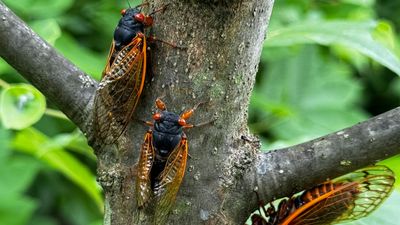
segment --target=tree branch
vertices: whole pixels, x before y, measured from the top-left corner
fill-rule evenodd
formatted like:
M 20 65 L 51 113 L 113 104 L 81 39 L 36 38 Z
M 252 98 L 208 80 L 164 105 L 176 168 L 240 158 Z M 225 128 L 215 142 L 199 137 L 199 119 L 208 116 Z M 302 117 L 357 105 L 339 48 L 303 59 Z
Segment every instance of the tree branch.
M 286 148 L 275 150 L 265 153 L 260 153 L 248 171 L 243 174 L 243 178 L 235 191 L 243 194 L 240 199 L 245 200 L 241 203 L 237 203 L 238 199 L 231 199 L 237 204 L 241 204 L 241 210 L 246 211 L 245 215 L 248 215 L 258 207 L 253 191 L 255 187 L 266 202 L 278 197 L 289 196 L 304 189 L 309 188 L 328 179 L 334 178 L 361 168 L 374 164 L 379 161 L 400 153 L 400 107 L 353 126 L 304 143 Z M 252 204 L 248 204 L 248 199 L 253 199 Z M 248 208 L 242 207 L 247 204 Z
M 50 101 L 54 103 L 79 127 L 84 131 L 86 131 L 87 116 L 91 108 L 91 100 L 97 85 L 95 81 L 75 66 L 61 55 L 51 46 L 35 33 L 8 8 L 0 1 L 0 13 L 1 17 L 0 24 L 0 56 L 4 59 L 30 82 L 42 92 Z

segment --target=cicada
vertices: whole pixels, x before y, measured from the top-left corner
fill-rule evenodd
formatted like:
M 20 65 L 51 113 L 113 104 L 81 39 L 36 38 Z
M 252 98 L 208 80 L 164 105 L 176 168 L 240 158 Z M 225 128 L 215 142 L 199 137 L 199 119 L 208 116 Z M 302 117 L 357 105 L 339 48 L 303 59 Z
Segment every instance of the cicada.
M 378 207 L 389 195 L 392 190 L 395 179 L 392 171 L 388 168 L 384 166 L 372 166 L 354 172 L 335 179 L 331 181 L 325 182 L 303 192 L 303 193 L 281 201 L 276 209 L 271 203 L 269 208 L 265 210 L 264 205 L 261 206 L 267 219 L 257 214 L 252 217 L 252 225 L 324 225 L 355 220 L 366 216 Z
M 143 89 L 144 83 L 146 77 L 147 55 L 147 48 L 146 37 L 144 33 L 145 28 L 152 26 L 153 22 L 152 13 L 164 10 L 165 7 L 155 11 L 148 15 L 144 15 L 141 11 L 144 4 L 132 8 L 125 9 L 120 12 L 122 16 L 114 32 L 114 36 L 105 68 L 102 74 L 102 79 L 96 92 L 94 104 L 94 131 L 97 138 L 106 144 L 110 144 L 115 142 L 125 130 L 132 117 Z
M 136 197 L 139 210 L 143 209 L 152 202 L 151 206 L 155 206 L 155 224 L 164 224 L 172 207 L 184 176 L 188 154 L 188 140 L 183 130 L 195 126 L 187 123 L 186 120 L 191 117 L 198 104 L 193 108 L 186 111 L 179 115 L 172 112 L 167 111 L 165 103 L 157 98 L 156 105 L 160 112 L 154 113 L 153 118 L 154 122 L 146 122 L 151 128 L 146 132 L 142 146 L 139 160 L 136 170 Z

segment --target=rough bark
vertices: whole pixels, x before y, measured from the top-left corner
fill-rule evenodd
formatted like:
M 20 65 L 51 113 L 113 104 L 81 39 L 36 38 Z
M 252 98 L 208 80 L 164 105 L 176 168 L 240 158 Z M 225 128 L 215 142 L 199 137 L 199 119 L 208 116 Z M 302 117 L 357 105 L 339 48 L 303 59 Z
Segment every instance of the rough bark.
M 239 2 L 216 1 L 181 1 L 175 0 L 163 14 L 157 14 L 152 32 L 160 39 L 175 42 L 188 48 L 175 49 L 157 42 L 152 49 L 152 77 L 146 85 L 143 95 L 134 117 L 144 120 L 149 119 L 156 97 L 163 96 L 169 110 L 178 112 L 204 101 L 190 121 L 195 124 L 216 119 L 213 124 L 191 129 L 186 132 L 189 139 L 189 150 L 191 157 L 188 161 L 187 171 L 176 202 L 176 208 L 170 218 L 169 224 L 243 224 L 250 211 L 256 209 L 256 202 L 252 191 L 256 186 L 265 200 L 297 191 L 328 178 L 336 176 L 398 153 L 400 149 L 399 136 L 400 109 L 396 109 L 386 114 L 353 127 L 312 141 L 278 151 L 259 153 L 259 145 L 249 133 L 246 123 L 248 100 L 254 81 L 262 45 L 273 4 L 272 0 L 255 0 Z M 96 85 L 90 78 L 58 54 L 47 44 L 40 39 L 5 7 L 0 3 L 0 55 L 56 104 L 91 138 L 90 122 L 93 96 Z M 132 175 L 146 127 L 133 121 L 127 133 L 114 146 L 101 146 L 94 142 L 93 146 L 98 156 L 98 179 L 105 191 L 105 224 L 125 225 L 135 223 L 134 182 Z M 166 3 L 159 0 L 151 2 L 151 8 L 156 8 Z M 141 224 L 149 224 L 150 219 L 144 214 Z
M 155 99 L 163 95 L 169 111 L 180 112 L 200 102 L 207 102 L 200 106 L 190 121 L 195 124 L 216 119 L 215 123 L 186 131 L 189 141 L 189 152 L 191 156 L 189 160 L 185 177 L 176 202 L 176 209 L 170 217 L 170 224 L 243 224 L 246 214 L 239 219 L 229 214 L 224 215 L 222 208 L 225 200 L 230 193 L 229 188 L 234 182 L 236 174 L 230 169 L 240 155 L 255 154 L 255 149 L 250 150 L 243 143 L 240 136 L 249 136 L 247 126 L 247 108 L 258 64 L 272 6 L 272 1 L 248 1 L 228 7 L 223 4 L 217 5 L 201 2 L 173 1 L 164 13 L 156 15 L 152 32 L 157 38 L 176 43 L 187 48 L 177 49 L 156 42 L 152 47 L 153 79 L 146 87 L 135 117 L 143 120 L 150 118 Z M 100 156 L 99 169 L 107 181 L 110 171 L 119 175 L 121 182 L 105 188 L 107 202 L 112 210 L 106 211 L 107 218 L 111 218 L 112 224 L 130 224 L 134 221 L 133 202 L 133 183 L 129 173 L 136 162 L 143 136 L 147 128 L 139 124 L 132 124 L 129 136 L 135 138 L 122 140 L 119 146 L 130 146 L 104 155 L 104 161 Z M 165 4 L 164 1 L 154 1 L 153 9 Z M 146 224 L 150 219 L 144 216 L 140 224 Z M 132 221 L 126 220 L 132 217 Z

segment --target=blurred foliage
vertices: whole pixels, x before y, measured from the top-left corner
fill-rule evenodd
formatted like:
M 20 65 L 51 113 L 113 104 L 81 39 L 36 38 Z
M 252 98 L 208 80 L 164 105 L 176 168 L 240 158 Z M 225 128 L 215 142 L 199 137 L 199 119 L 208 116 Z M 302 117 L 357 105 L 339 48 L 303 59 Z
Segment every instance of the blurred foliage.
M 250 105 L 249 124 L 253 131 L 261 137 L 265 149 L 290 145 L 341 129 L 398 106 L 400 97 L 400 80 L 395 74 L 400 74 L 399 51 L 399 38 L 400 20 L 397 14 L 400 4 L 395 1 L 353 0 L 282 0 L 276 1 L 261 59 L 260 68 Z M 1 59 L 0 64 L 0 120 L 0 181 L 0 224 L 15 225 L 95 225 L 102 224 L 103 201 L 100 187 L 95 182 L 95 172 L 96 160 L 84 137 L 71 122 L 38 92 Z M 98 80 L 105 62 L 115 25 L 120 17 L 119 10 L 127 7 L 127 1 L 89 0 L 3 0 L 10 8 L 46 40 L 80 68 Z M 384 205 L 373 215 L 353 224 L 395 224 L 400 216 L 396 214 L 400 195 L 397 190 Z M 400 156 L 385 161 L 396 173 L 400 175 Z M 129 1 L 132 6 L 141 1 Z M 398 183 L 395 189 L 400 190 Z
M 41 93 L 30 85 L 26 84 L 20 84 L 18 85 L 13 85 L 9 87 L 4 89 L 1 94 L 0 105 L 0 117 L 3 124 L 6 128 L 17 129 L 22 129 L 30 126 L 38 121 L 42 116 L 45 111 L 46 107 L 46 103 L 45 98 Z
M 370 117 L 397 107 L 400 102 L 400 82 L 399 37 L 396 33 L 400 27 L 400 20 L 396 17 L 400 4 L 393 1 L 355 0 L 282 0 L 275 3 L 269 29 L 262 53 L 260 67 L 251 101 L 249 113 L 249 124 L 253 132 L 260 136 L 264 150 L 273 149 L 298 143 L 345 128 Z M 397 213 L 399 205 L 400 193 L 399 182 L 396 182 L 394 192 L 382 206 L 368 217 L 348 224 L 377 224 L 396 225 L 400 217 Z M 400 157 L 397 156 L 381 162 L 400 174 Z

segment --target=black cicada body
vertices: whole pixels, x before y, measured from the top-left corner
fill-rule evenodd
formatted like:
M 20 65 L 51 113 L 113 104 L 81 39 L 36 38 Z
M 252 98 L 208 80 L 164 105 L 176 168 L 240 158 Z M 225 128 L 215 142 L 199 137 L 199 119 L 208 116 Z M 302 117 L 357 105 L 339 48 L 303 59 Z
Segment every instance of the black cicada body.
M 136 107 L 142 92 L 146 75 L 147 57 L 147 39 L 144 34 L 144 29 L 152 25 L 154 19 L 149 15 L 144 15 L 141 11 L 141 6 L 127 9 L 121 11 L 122 16 L 114 32 L 114 39 L 113 39 L 105 68 L 103 72 L 102 79 L 96 93 L 95 99 L 94 116 L 94 128 L 95 136 L 101 141 L 106 144 L 110 144 L 115 142 L 125 130 L 128 124 L 132 120 L 132 115 Z
M 142 146 L 139 161 L 137 166 L 136 189 L 136 197 L 139 209 L 146 207 L 150 201 L 154 201 L 155 209 L 155 224 L 164 224 L 172 207 L 184 176 L 188 154 L 188 141 L 183 129 L 192 127 L 194 126 L 185 122 L 193 113 L 196 107 L 186 111 L 180 115 L 166 111 L 165 105 L 161 100 L 157 99 L 156 104 L 161 111 L 153 115 L 154 122 L 147 122 L 151 127 L 146 134 Z
M 110 67 L 113 64 L 116 57 L 121 50 L 125 47 L 131 44 L 132 41 L 140 34 L 144 34 L 144 29 L 153 25 L 153 20 L 152 16 L 148 15 L 144 15 L 141 11 L 141 5 L 136 7 L 121 10 L 121 14 L 122 16 L 118 23 L 118 24 L 114 32 L 113 40 L 109 55 L 107 62 Z M 108 69 L 106 64 L 106 67 L 103 73 L 103 77 L 109 68 Z

